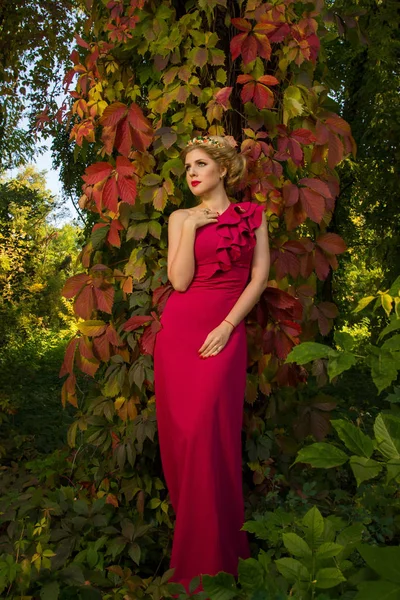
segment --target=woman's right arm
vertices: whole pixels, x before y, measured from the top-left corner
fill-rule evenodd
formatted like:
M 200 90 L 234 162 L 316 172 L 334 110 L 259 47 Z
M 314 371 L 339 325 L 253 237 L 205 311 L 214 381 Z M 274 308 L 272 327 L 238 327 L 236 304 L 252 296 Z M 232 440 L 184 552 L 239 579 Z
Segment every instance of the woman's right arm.
M 210 211 L 208 216 L 204 216 L 203 211 L 193 210 L 175 210 L 169 218 L 168 233 L 168 277 L 173 286 L 176 291 L 183 292 L 187 290 L 194 276 L 195 266 L 194 249 L 194 245 L 196 234 L 196 230 L 200 227 L 208 223 L 217 222 L 217 213 Z
M 168 277 L 175 290 L 182 292 L 186 290 L 193 279 L 195 266 L 194 253 L 194 244 L 196 232 L 195 224 L 189 219 L 186 211 L 181 210 L 177 210 L 170 215 L 168 229 Z

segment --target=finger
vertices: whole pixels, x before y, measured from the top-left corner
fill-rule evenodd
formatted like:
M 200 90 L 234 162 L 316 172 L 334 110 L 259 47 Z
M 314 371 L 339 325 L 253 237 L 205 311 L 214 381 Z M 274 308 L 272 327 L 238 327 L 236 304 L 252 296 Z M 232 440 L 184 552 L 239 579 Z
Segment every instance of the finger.
M 211 341 L 208 335 L 198 352 L 200 353 L 204 351 L 207 348 Z
M 220 345 L 212 345 L 210 348 L 202 353 L 202 357 L 204 358 L 212 355 L 218 353 L 221 347 Z

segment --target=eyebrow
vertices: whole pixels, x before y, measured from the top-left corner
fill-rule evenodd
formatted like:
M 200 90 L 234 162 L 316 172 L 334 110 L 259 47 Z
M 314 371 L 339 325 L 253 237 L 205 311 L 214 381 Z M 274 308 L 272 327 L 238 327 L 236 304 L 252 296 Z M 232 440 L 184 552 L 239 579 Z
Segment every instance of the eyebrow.
M 208 160 L 206 159 L 201 158 L 203 159 L 198 159 L 194 161 L 196 163 L 201 162 L 205 162 Z M 189 166 L 191 163 L 189 162 L 185 162 L 185 166 Z

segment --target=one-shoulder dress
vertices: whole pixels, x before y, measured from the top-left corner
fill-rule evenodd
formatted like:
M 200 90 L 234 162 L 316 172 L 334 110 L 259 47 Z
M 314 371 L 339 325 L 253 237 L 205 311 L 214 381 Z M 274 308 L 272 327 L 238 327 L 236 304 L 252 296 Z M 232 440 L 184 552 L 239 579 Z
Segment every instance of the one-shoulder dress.
M 244 507 L 242 487 L 242 459 L 241 436 L 246 379 L 247 349 L 244 321 L 237 325 L 224 348 L 218 355 L 204 359 L 198 353 L 208 334 L 223 321 L 237 301 L 249 281 L 250 268 L 256 240 L 255 231 L 261 224 L 263 208 L 251 201 L 231 205 L 218 217 L 218 221 L 197 229 L 194 248 L 195 270 L 193 280 L 185 292 L 173 291 L 167 301 L 161 317 L 162 328 L 157 334 L 154 355 L 156 411 L 162 467 L 172 506 L 176 516 L 170 567 L 176 569 L 171 581 L 182 583 L 186 588 L 193 577 L 205 574 L 214 575 L 221 571 L 237 575 L 238 558 L 249 558 L 249 546 L 246 532 L 240 530 L 244 521 Z

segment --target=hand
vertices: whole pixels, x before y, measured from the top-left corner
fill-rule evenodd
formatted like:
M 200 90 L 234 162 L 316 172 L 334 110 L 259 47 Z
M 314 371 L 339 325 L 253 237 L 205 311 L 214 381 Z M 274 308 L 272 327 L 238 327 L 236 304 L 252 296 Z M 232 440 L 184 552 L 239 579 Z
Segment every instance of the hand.
M 223 322 L 220 325 L 209 333 L 205 341 L 199 350 L 200 357 L 205 358 L 216 355 L 221 352 L 227 343 L 231 334 L 233 330 L 232 326 L 229 323 Z
M 218 219 L 219 213 L 208 208 L 206 213 L 205 210 L 207 209 L 200 209 L 188 209 L 188 215 L 185 222 L 195 226 L 195 230 L 199 228 L 210 223 L 218 222 Z

